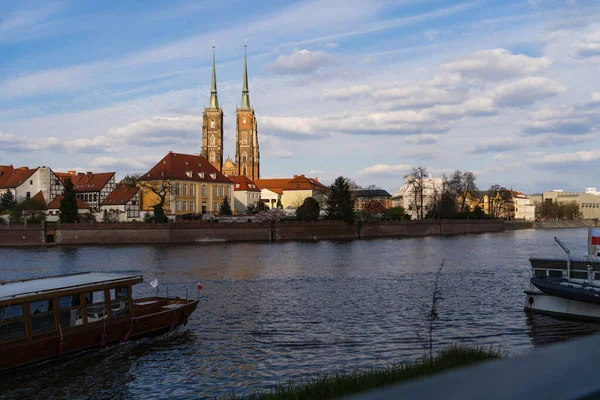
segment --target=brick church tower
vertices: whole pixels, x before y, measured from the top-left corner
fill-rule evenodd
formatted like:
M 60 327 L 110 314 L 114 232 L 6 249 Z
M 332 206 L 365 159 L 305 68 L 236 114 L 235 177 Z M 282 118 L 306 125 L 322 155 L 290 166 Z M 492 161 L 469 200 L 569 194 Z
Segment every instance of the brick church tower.
M 211 87 L 210 103 L 209 107 L 204 109 L 203 116 L 202 141 L 201 154 L 206 159 L 216 168 L 222 172 L 223 160 L 223 110 L 219 107 L 217 93 L 216 76 L 215 57 L 214 50 L 215 46 L 213 44 L 212 78 Z
M 237 176 L 245 176 L 252 180 L 260 179 L 260 157 L 257 132 L 257 124 L 254 109 L 251 107 L 249 97 L 246 52 L 247 45 L 245 45 L 243 82 L 241 106 L 236 109 L 236 153 L 235 160 Z

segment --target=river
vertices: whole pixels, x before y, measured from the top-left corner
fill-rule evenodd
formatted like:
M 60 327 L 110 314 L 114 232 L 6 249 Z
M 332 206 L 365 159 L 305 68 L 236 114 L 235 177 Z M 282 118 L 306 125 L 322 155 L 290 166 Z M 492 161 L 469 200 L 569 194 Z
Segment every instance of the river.
M 524 291 L 529 285 L 529 256 L 564 256 L 552 238 L 558 235 L 577 256 L 585 253 L 588 233 L 585 229 L 527 230 L 463 236 L 341 241 L 217 244 L 182 246 L 0 248 L 0 280 L 92 271 L 144 274 L 145 281 L 133 293 L 139 296 L 155 293 L 147 282 L 158 277 L 162 294 L 185 296 L 185 287 L 196 297 L 196 281 L 201 281 L 200 304 L 187 325 L 163 336 L 134 341 L 35 366 L 0 376 L 0 398 L 103 399 L 201 398 L 227 395 L 233 391 L 240 395 L 320 374 L 395 364 L 422 356 L 427 338 L 427 318 L 436 272 L 443 261 L 440 283 L 443 298 L 438 305 L 440 319 L 434 325 L 433 337 L 436 348 L 456 343 L 498 346 L 511 357 L 539 346 L 600 330 L 597 324 L 565 321 L 549 317 L 528 315 L 523 311 Z

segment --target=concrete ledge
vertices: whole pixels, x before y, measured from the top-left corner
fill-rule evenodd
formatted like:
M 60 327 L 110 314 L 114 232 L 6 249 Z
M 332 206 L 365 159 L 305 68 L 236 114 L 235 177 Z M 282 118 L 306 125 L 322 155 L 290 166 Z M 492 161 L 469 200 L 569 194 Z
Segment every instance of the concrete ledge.
M 598 360 L 600 360 L 600 334 L 546 347 L 521 356 L 492 361 L 453 371 L 417 381 L 368 392 L 363 394 L 347 397 L 354 400 L 413 399 L 488 399 L 492 400 L 517 399 L 582 399 L 594 395 L 594 398 L 600 398 L 600 382 L 598 370 Z

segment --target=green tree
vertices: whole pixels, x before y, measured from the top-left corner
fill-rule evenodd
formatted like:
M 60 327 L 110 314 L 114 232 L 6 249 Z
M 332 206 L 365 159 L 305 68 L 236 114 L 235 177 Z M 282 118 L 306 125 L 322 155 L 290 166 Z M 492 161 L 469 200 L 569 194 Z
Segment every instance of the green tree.
M 223 215 L 233 215 L 232 210 L 227 196 L 226 196 L 221 204 L 220 209 L 220 214 Z
M 138 181 L 141 176 L 142 175 L 137 174 L 133 174 L 131 175 L 127 175 L 118 183 L 126 187 L 136 187 Z
M 343 220 L 350 223 L 354 221 L 354 202 L 352 199 L 352 193 L 347 179 L 341 176 L 339 176 L 330 187 L 330 193 L 327 202 L 327 208 L 326 215 L 327 219 L 339 220 Z
M 296 209 L 296 215 L 300 220 L 307 221 L 314 221 L 319 218 L 320 210 L 320 206 L 317 200 L 311 197 L 307 197 L 304 201 L 302 205 Z
M 246 214 L 256 214 L 262 211 L 265 211 L 269 209 L 263 200 L 260 200 L 256 202 L 256 203 L 248 205 L 246 209 Z
M 399 206 L 395 207 L 393 207 L 385 210 L 384 212 L 384 216 L 389 219 L 394 220 L 402 220 L 406 219 L 406 212 L 403 207 Z
M 79 222 L 79 216 L 76 195 L 74 190 L 74 186 L 70 178 L 67 178 L 64 183 L 63 198 L 60 203 L 60 214 L 59 218 L 61 223 L 72 223 Z
M 9 188 L 0 198 L 0 212 L 9 211 L 13 209 L 16 205 L 16 201 L 15 197 Z

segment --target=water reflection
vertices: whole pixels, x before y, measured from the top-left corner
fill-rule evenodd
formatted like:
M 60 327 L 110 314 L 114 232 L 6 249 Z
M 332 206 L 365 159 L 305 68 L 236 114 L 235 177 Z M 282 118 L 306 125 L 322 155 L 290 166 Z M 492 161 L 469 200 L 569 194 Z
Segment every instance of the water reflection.
M 530 274 L 528 258 L 533 255 L 553 255 L 554 249 L 552 237 L 558 235 L 571 249 L 573 254 L 582 254 L 586 248 L 587 231 L 576 229 L 555 231 L 523 231 L 449 237 L 334 242 L 218 244 L 192 246 L 102 247 L 33 249 L 1 249 L 0 280 L 85 271 L 105 271 L 143 274 L 147 282 L 158 276 L 163 294 L 168 283 L 170 295 L 185 296 L 185 288 L 195 297 L 197 279 L 204 285 L 199 305 L 188 326 L 177 335 L 146 340 L 87 354 L 82 357 L 0 377 L 1 395 L 11 398 L 184 398 L 246 393 L 292 379 L 301 379 L 321 373 L 384 365 L 422 356 L 427 330 L 426 318 L 435 274 L 441 262 L 445 262 L 440 283 L 443 299 L 439 306 L 440 321 L 434 327 L 435 348 L 458 342 L 499 346 L 510 354 L 526 352 L 535 347 L 599 331 L 597 325 L 524 314 L 522 305 Z M 134 287 L 134 296 L 151 295 L 155 291 L 145 283 Z

